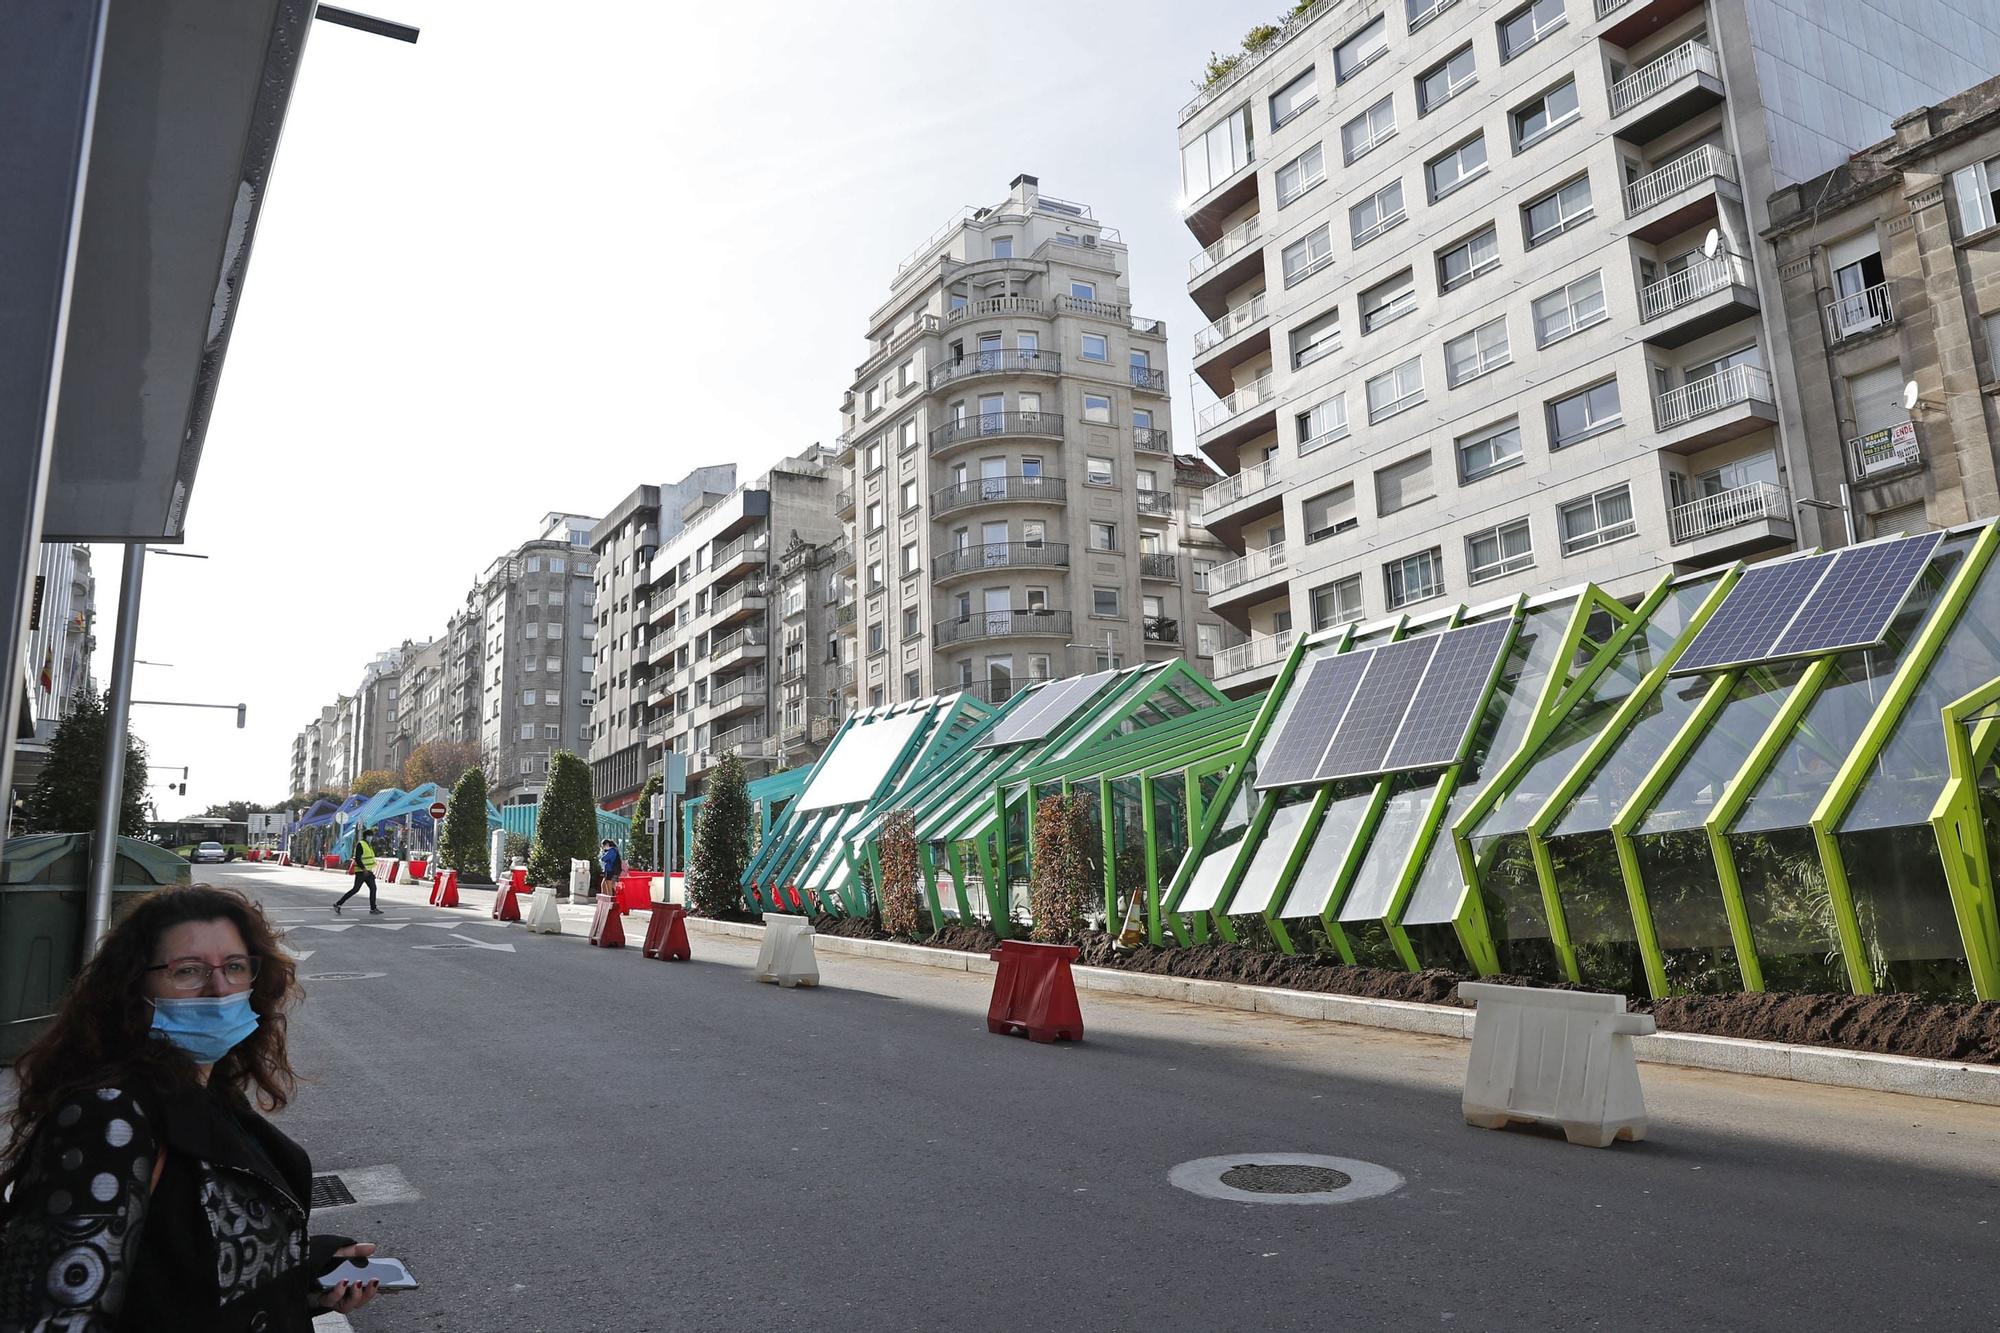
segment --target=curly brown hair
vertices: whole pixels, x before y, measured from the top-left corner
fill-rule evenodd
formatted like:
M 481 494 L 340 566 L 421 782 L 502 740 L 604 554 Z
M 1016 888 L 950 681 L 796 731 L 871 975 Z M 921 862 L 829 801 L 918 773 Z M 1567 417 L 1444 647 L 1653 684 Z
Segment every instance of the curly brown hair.
M 97 952 L 72 985 L 50 1026 L 15 1062 L 19 1093 L 7 1119 L 10 1134 L 0 1157 L 0 1197 L 21 1173 L 34 1130 L 67 1096 L 81 1089 L 131 1082 L 156 1091 L 192 1087 L 201 1081 L 195 1062 L 176 1046 L 152 1037 L 152 1010 L 142 981 L 163 933 L 186 922 L 227 920 L 234 924 L 260 966 L 249 993 L 259 1027 L 211 1068 L 208 1085 L 244 1102 L 255 1087 L 259 1105 L 268 1112 L 284 1108 L 297 1085 L 287 1054 L 286 1014 L 300 996 L 295 966 L 259 905 L 234 890 L 199 884 L 163 888 L 144 897 L 109 931 Z

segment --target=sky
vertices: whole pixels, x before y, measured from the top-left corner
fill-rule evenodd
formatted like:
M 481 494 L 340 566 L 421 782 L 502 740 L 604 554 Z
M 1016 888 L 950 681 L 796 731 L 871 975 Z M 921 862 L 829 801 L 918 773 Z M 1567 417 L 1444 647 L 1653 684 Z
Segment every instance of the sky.
M 604 513 L 638 485 L 675 479 L 697 465 L 734 461 L 745 481 L 783 455 L 839 434 L 839 401 L 865 351 L 866 324 L 901 260 L 962 208 L 1000 202 L 1015 174 L 1036 174 L 1045 193 L 1085 203 L 1129 244 L 1134 313 L 1169 322 L 1175 435 L 1191 440 L 1190 335 L 1202 321 L 1184 290 L 1194 242 L 1178 215 L 1178 114 L 1207 55 L 1287 6 L 1282 0 L 1099 0 L 1042 8 L 908 0 L 715 6 L 616 1 L 376 0 L 359 8 L 422 27 L 416 46 L 315 23 L 289 112 L 189 512 L 186 549 L 208 559 L 149 558 L 137 656 L 134 697 L 248 704 L 245 730 L 225 711 L 135 707 L 134 728 L 148 745 L 161 817 L 196 813 L 214 801 L 285 799 L 292 737 L 386 648 L 435 636 L 490 560 L 535 535 L 545 511 Z M 98 675 L 108 675 L 121 548 L 98 546 Z M 186 796 L 164 790 L 166 769 L 188 768 Z

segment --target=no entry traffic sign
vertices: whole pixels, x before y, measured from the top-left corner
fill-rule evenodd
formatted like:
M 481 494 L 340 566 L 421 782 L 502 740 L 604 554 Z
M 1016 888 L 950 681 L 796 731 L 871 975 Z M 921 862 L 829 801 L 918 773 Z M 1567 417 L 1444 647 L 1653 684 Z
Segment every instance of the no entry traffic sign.
M 443 819 L 447 812 L 446 802 L 440 800 L 432 802 L 428 809 L 428 813 L 433 820 Z

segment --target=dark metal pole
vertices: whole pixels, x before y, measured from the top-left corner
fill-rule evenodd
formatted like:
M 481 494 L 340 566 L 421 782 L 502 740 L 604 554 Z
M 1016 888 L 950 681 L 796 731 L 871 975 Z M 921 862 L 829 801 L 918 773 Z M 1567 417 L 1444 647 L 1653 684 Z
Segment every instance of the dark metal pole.
M 108 0 L 46 0 L 9 10 L 7 40 L 0 44 L 0 123 L 11 128 L 0 140 L 0 191 L 8 200 L 9 225 L 0 228 L 0 842 L 4 842 L 10 821 L 16 732 L 26 695 L 27 590 L 39 553 L 75 258 L 93 124 Z
M 122 568 L 119 606 L 105 720 L 105 734 L 97 819 L 97 836 L 81 951 L 83 964 L 88 962 L 109 926 L 122 804 L 131 692 L 146 551 L 143 542 L 127 544 Z
M 317 19 L 353 29 L 414 44 L 418 41 L 420 31 L 417 27 L 321 3 L 314 14 Z

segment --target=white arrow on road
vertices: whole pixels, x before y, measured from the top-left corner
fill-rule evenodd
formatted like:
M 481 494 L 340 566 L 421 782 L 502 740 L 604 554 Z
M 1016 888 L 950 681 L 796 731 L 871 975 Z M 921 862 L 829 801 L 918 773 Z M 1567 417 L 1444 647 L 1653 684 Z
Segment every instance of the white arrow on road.
M 352 928 L 356 923 L 345 922 L 341 923 L 316 923 L 301 925 L 293 929 L 311 929 L 323 931 L 338 932 Z
M 313 956 L 316 950 L 294 950 L 286 946 L 280 946 L 288 956 L 296 962 L 302 962 Z
M 365 928 L 394 930 L 399 930 L 411 924 L 420 924 L 404 921 L 388 923 L 361 923 Z
M 452 935 L 452 939 L 459 941 L 465 946 L 492 951 L 516 952 L 515 946 L 510 943 L 489 943 L 480 941 L 461 935 Z M 435 945 L 426 945 L 411 946 L 417 950 L 428 950 L 447 949 L 458 947 L 453 945 Z

